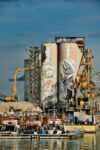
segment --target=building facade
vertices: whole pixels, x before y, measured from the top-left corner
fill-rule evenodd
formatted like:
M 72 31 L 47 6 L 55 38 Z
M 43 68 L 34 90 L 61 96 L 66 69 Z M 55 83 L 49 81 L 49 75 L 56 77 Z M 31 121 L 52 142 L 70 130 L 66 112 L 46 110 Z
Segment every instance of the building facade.
M 63 104 L 66 108 L 67 109 L 74 108 L 78 108 L 82 103 L 84 100 L 84 106 L 87 104 L 85 103 L 88 98 L 88 94 L 91 93 L 93 86 L 91 79 L 92 66 L 91 62 L 92 58 L 91 51 L 90 49 L 85 49 L 85 38 L 83 37 L 57 37 L 56 39 L 55 37 L 55 42 L 51 42 L 43 43 L 42 46 L 38 47 L 30 47 L 29 50 L 29 59 L 24 61 L 25 67 L 34 67 L 34 69 L 30 71 L 25 71 L 25 100 L 31 101 L 33 103 L 39 104 L 42 102 L 50 103 L 54 104 L 63 103 Z
M 36 103 L 38 105 L 40 102 L 40 76 L 41 72 L 40 74 L 41 70 L 41 48 L 39 47 L 29 47 L 29 59 L 25 60 L 24 61 L 24 66 L 25 68 L 29 68 L 32 70 L 25 70 L 25 74 L 24 87 L 24 99 L 27 101 L 31 101 L 29 102 Z

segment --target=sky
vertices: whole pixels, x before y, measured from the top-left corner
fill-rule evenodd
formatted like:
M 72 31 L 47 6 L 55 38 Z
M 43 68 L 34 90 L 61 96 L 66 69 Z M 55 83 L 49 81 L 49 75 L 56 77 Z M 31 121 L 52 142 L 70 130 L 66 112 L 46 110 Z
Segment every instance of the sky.
M 89 48 L 92 49 L 92 54 L 94 55 L 93 64 L 93 74 L 98 71 L 100 71 L 100 65 L 99 67 L 100 57 L 100 20 L 100 0 L 0 0 L 0 94 L 3 94 L 7 96 L 11 96 L 12 94 L 13 83 L 8 80 L 11 77 L 13 77 L 14 71 L 17 68 L 24 67 L 24 59 L 28 57 L 28 53 L 24 50 L 31 46 L 38 46 L 42 43 L 46 41 L 54 41 L 54 37 L 62 35 L 67 36 L 84 36 L 86 45 L 85 48 Z M 21 100 L 24 98 L 24 86 L 23 82 L 17 82 L 17 91 Z M 20 76 L 24 73 L 22 72 L 17 75 Z

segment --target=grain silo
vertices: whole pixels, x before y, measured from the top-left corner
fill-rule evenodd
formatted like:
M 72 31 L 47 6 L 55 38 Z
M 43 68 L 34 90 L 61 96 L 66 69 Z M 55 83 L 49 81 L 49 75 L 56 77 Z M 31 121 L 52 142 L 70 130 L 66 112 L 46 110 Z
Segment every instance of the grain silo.
M 64 41 L 61 41 L 58 45 L 58 76 L 59 76 L 58 80 L 59 84 L 59 89 L 58 87 L 59 93 L 58 91 L 59 95 L 59 101 L 65 101 L 66 99 L 68 90 L 71 90 L 74 82 L 75 82 L 75 79 L 79 68 L 80 62 L 82 58 L 82 53 L 80 48 L 79 48 L 77 43 L 66 41 L 68 42 Z
M 42 101 L 55 102 L 57 101 L 57 47 L 56 43 L 44 43 L 43 46 L 45 46 L 45 59 L 42 66 L 41 71 L 41 99 Z

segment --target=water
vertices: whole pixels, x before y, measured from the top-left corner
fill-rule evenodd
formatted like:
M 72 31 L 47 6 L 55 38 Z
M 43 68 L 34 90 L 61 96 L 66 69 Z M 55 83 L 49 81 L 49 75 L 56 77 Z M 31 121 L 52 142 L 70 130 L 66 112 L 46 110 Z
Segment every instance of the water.
M 20 139 L 16 140 L 15 139 L 11 140 L 5 139 L 0 139 L 0 150 L 100 150 L 100 132 L 96 133 L 98 134 L 85 134 L 84 137 L 78 139 L 70 140 L 64 140 L 56 139 L 50 140 L 52 139 L 48 140 L 35 140 L 37 139 L 30 141 L 32 140 L 18 140 Z

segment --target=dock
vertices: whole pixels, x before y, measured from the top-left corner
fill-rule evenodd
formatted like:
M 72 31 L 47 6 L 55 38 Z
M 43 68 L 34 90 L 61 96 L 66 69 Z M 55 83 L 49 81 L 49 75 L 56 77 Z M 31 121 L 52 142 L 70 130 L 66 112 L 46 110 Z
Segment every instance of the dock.
M 83 136 L 83 133 L 70 133 L 66 134 L 47 134 L 43 135 L 39 134 L 31 134 L 26 135 L 24 134 L 20 135 L 16 135 L 8 134 L 10 135 L 4 134 L 5 135 L 0 135 L 0 139 L 31 139 L 29 140 L 36 139 L 74 139 L 79 138 Z

